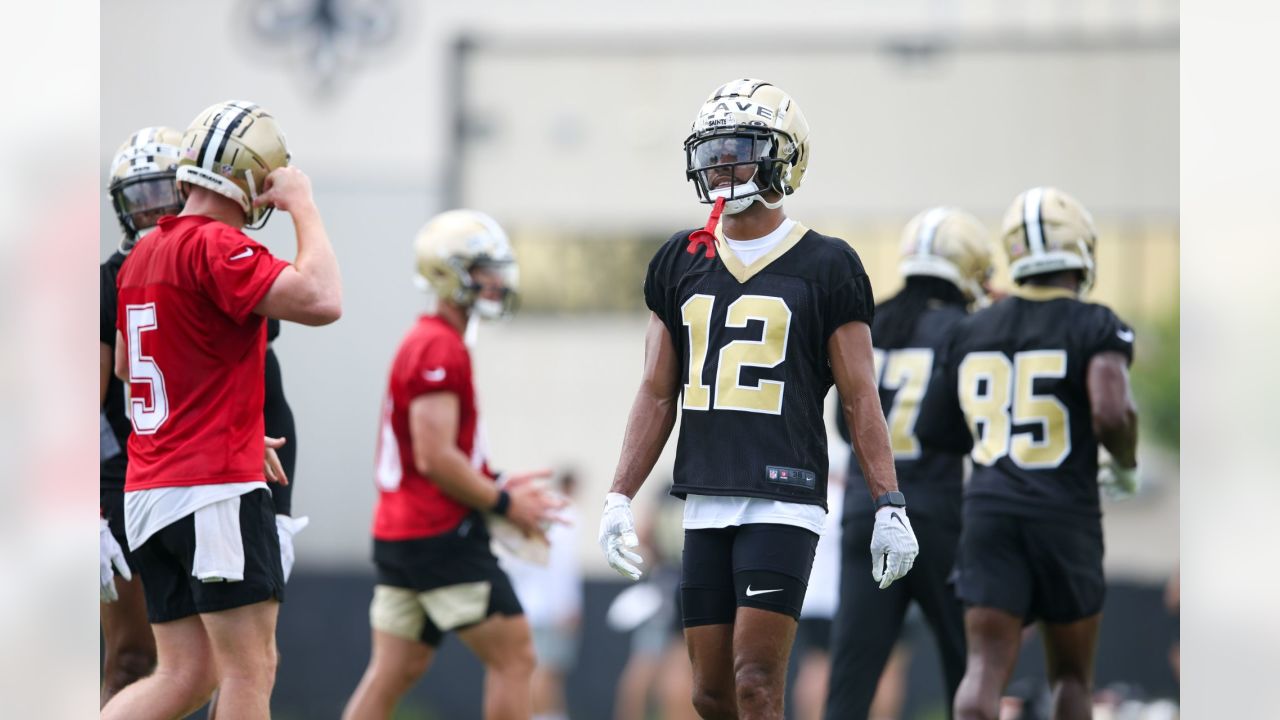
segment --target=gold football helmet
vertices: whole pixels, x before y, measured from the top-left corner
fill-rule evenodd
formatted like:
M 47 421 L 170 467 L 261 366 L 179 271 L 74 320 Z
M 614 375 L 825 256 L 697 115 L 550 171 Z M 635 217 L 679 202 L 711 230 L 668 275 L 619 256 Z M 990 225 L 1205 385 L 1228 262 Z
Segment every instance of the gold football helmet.
M 473 210 L 458 209 L 441 213 L 428 221 L 415 237 L 416 268 L 420 282 L 438 298 L 468 310 L 485 319 L 505 318 L 514 312 L 518 299 L 518 267 L 505 232 L 490 216 Z M 496 291 L 498 299 L 484 297 Z
M 1013 280 L 1019 282 L 1030 276 L 1066 270 L 1077 270 L 1083 276 L 1079 294 L 1084 294 L 1092 286 L 1095 275 L 1094 254 L 1097 234 L 1091 215 L 1079 201 L 1062 191 L 1051 187 L 1036 187 L 1021 193 L 1013 202 L 1005 214 L 1002 233 L 1002 241 L 1010 263 L 1010 273 Z
M 936 207 L 917 214 L 906 226 L 902 234 L 900 271 L 905 277 L 921 275 L 936 277 L 949 281 L 958 287 L 971 302 L 986 302 L 986 284 L 994 271 L 991 235 L 978 219 L 963 210 L 950 207 Z
M 140 236 L 155 226 L 160 217 L 180 212 L 183 204 L 178 193 L 175 180 L 176 167 L 179 160 L 181 133 L 168 127 L 156 126 L 140 129 L 118 148 L 111 163 L 111 173 L 108 190 L 124 236 L 120 249 L 127 254 Z
M 757 200 L 771 208 L 777 208 L 783 200 L 771 204 L 761 196 L 768 189 L 785 196 L 794 193 L 803 182 L 810 155 L 809 126 L 799 107 L 787 93 L 763 80 L 746 78 L 734 80 L 717 88 L 700 108 L 685 143 L 687 179 L 694 182 L 700 201 L 709 204 L 721 197 L 725 198 L 724 214 L 739 213 Z
M 237 201 L 245 212 L 247 226 L 251 229 L 261 228 L 270 216 L 272 208 L 254 207 L 252 203 L 262 189 L 267 175 L 275 169 L 288 165 L 290 156 L 283 133 L 273 116 L 264 109 L 249 101 L 228 101 L 213 105 L 201 112 L 187 129 L 182 139 L 182 155 L 177 173 L 178 182 L 201 186 Z

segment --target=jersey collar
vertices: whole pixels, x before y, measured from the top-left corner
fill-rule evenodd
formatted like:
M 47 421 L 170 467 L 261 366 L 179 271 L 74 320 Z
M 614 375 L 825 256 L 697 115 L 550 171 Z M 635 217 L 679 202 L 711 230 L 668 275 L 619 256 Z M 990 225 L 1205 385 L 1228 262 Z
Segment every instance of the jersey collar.
M 1079 299 L 1077 292 L 1066 288 L 1048 286 L 1026 285 L 1017 285 L 1010 294 L 1020 298 L 1032 301 L 1046 301 L 1063 298 L 1072 299 Z
M 717 255 L 731 275 L 741 284 L 745 283 L 762 270 L 797 244 L 808 231 L 807 227 L 797 221 L 789 233 L 770 251 L 757 259 L 749 265 L 744 265 L 728 245 L 724 238 L 722 227 L 718 224 L 715 231 L 717 250 Z

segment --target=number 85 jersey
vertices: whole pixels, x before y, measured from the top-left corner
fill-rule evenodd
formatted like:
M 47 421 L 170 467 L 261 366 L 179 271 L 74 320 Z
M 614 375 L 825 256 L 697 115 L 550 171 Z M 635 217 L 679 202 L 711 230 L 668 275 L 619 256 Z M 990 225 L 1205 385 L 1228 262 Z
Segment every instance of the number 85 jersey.
M 925 445 L 970 453 L 975 467 L 964 494 L 965 509 L 1047 518 L 1098 517 L 1100 510 L 1097 484 L 1098 449 L 1087 386 L 1087 368 L 1094 354 L 1116 351 L 1131 362 L 1134 332 L 1106 306 L 1079 301 L 1073 292 L 1060 288 L 1021 286 L 1011 296 L 960 321 L 936 368 L 917 423 L 917 434 Z
M 716 256 L 686 252 L 690 231 L 679 232 L 659 249 L 649 266 L 644 285 L 645 303 L 668 328 L 680 362 L 681 416 L 672 494 L 756 497 L 826 507 L 827 452 L 823 402 L 833 380 L 827 350 L 828 339 L 837 328 L 852 321 L 870 324 L 874 307 L 870 282 L 855 251 L 843 240 L 824 236 L 797 223 L 773 249 L 745 266 L 717 230 Z

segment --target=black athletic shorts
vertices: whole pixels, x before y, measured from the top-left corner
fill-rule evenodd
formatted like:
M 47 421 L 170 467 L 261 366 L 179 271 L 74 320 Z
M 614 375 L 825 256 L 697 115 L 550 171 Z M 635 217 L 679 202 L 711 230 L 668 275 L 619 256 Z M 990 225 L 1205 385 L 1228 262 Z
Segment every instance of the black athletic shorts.
M 750 524 L 725 528 L 686 530 L 681 579 L 681 613 L 684 627 L 734 623 L 737 607 L 749 607 L 782 613 L 798 620 L 814 558 L 819 535 L 803 528 L 777 524 Z
M 136 576 L 138 569 L 134 555 L 128 545 L 125 529 L 124 514 L 124 494 L 121 488 L 100 488 L 100 508 L 103 516 L 108 522 L 109 530 L 121 549 L 131 572 Z
M 418 609 L 422 627 L 417 639 L 431 646 L 438 646 L 447 631 L 464 629 L 495 615 L 511 616 L 522 615 L 523 611 L 509 578 L 501 568 L 490 547 L 490 537 L 483 517 L 478 513 L 471 513 L 455 529 L 441 535 L 426 538 L 396 541 L 374 540 L 374 557 L 378 585 L 422 594 L 448 588 L 486 583 L 488 596 L 487 605 L 477 620 L 441 630 L 423 602 Z M 402 603 L 394 610 L 402 614 L 409 611 Z M 405 617 L 391 619 L 400 622 L 402 628 Z
M 1103 567 L 1103 542 L 1100 518 L 1067 521 L 980 512 L 969 512 L 964 515 L 955 575 L 957 595 L 967 607 L 993 607 L 1021 617 L 1027 622 L 1069 623 L 1084 619 L 1101 611 L 1105 594 Z
M 133 554 L 141 574 L 149 621 L 154 624 L 172 621 L 200 613 L 208 613 L 231 609 L 273 599 L 283 602 L 285 586 L 275 514 L 270 494 L 266 489 L 256 489 L 239 497 L 240 539 L 244 554 L 244 580 L 203 582 L 192 575 L 196 543 L 194 512 L 160 530 L 145 541 Z

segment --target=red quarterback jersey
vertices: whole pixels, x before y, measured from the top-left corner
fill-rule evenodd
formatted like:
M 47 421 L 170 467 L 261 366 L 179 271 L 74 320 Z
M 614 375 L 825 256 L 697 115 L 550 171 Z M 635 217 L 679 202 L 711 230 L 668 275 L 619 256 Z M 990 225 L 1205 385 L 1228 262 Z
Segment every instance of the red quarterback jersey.
M 128 356 L 130 387 L 129 414 L 134 430 L 128 441 L 129 461 L 125 491 L 263 480 L 263 421 L 266 319 L 252 312 L 288 263 L 272 256 L 266 248 L 230 226 L 203 216 L 168 216 L 133 249 L 117 276 L 117 324 Z
M 460 451 L 469 457 L 474 468 L 489 476 L 483 434 L 478 429 L 478 419 L 470 356 L 461 334 L 440 317 L 423 314 L 403 339 L 393 362 L 384 403 L 378 442 L 375 475 L 379 496 L 373 524 L 373 534 L 376 539 L 393 541 L 435 536 L 454 529 L 472 509 L 447 496 L 430 478 L 418 472 L 415 466 L 409 424 L 409 406 L 414 399 L 427 393 L 446 392 L 455 394 L 459 400 L 459 418 L 456 444 Z

